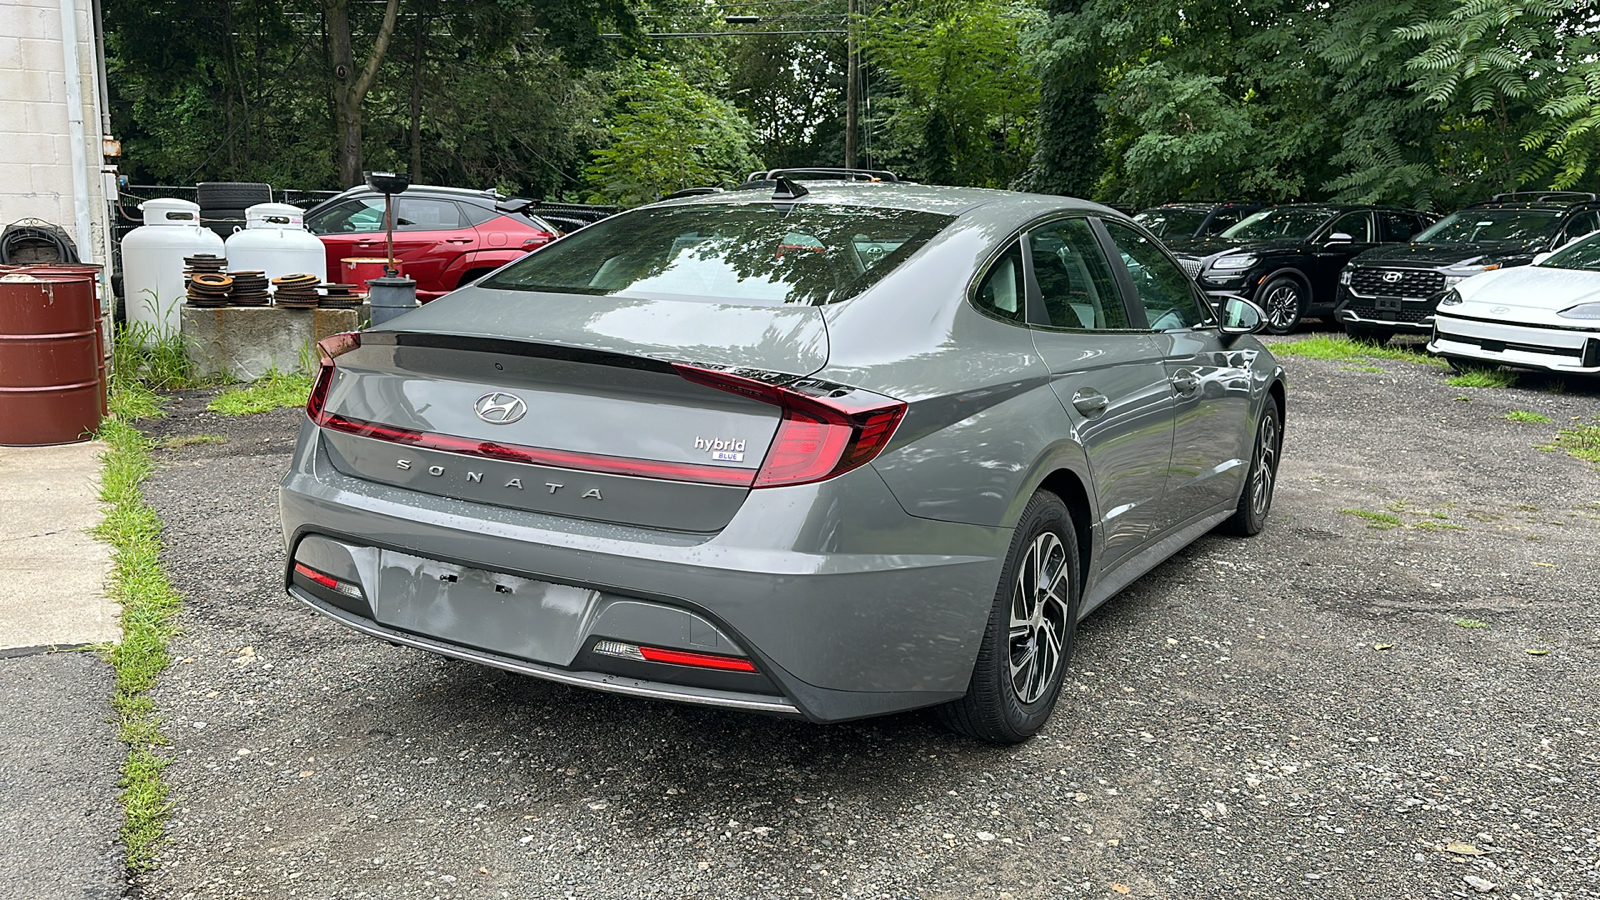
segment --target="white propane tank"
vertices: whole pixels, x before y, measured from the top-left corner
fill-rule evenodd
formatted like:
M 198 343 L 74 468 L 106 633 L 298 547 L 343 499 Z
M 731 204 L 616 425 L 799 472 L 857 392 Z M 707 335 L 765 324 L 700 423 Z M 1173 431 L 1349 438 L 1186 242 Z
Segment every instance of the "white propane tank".
M 260 270 L 270 279 L 297 274 L 314 274 L 322 283 L 327 281 L 326 250 L 321 240 L 304 230 L 304 212 L 295 206 L 275 203 L 262 203 L 246 208 L 246 228 L 235 233 L 226 240 L 226 253 L 231 271 Z
M 200 223 L 200 210 L 196 203 L 179 199 L 153 199 L 140 204 L 144 224 L 126 235 L 121 242 L 126 316 L 130 324 L 142 324 L 151 328 L 150 339 L 166 338 L 179 332 L 179 309 L 185 300 L 184 269 L 186 256 L 202 254 L 224 255 L 224 241 Z

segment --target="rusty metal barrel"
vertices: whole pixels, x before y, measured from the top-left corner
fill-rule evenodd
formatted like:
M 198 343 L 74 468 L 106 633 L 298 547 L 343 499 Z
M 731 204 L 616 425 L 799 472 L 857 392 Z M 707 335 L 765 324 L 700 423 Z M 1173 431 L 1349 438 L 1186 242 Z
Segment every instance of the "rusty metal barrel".
M 105 353 L 93 272 L 69 267 L 29 267 L 0 276 L 0 445 L 38 445 L 67 443 L 87 439 L 99 426 L 106 407 Z

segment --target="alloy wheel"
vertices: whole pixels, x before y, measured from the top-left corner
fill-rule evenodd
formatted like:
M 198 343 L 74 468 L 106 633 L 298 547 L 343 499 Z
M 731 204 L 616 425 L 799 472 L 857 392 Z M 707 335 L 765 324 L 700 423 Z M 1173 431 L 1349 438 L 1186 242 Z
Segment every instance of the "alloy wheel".
M 1268 322 L 1276 329 L 1287 330 L 1295 324 L 1299 311 L 1299 295 L 1298 288 L 1290 282 L 1284 281 L 1272 287 L 1263 300 L 1263 307 L 1267 315 Z
M 1252 512 L 1258 517 L 1264 517 L 1270 505 L 1279 450 L 1278 435 L 1278 423 L 1276 417 L 1270 414 L 1263 417 L 1258 432 L 1255 469 L 1252 475 L 1251 492 Z
M 1071 587 L 1066 580 L 1070 570 L 1064 546 L 1057 534 L 1047 531 L 1036 537 L 1018 569 L 1011 602 L 1009 636 L 1009 668 L 1012 685 L 1018 699 L 1025 704 L 1037 702 L 1051 689 L 1062 665 L 1064 645 L 1068 632 L 1069 594 Z

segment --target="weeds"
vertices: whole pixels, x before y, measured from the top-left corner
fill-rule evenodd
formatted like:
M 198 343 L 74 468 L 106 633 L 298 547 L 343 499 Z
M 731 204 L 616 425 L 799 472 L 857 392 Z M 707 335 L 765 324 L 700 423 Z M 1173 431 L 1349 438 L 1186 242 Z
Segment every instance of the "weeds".
M 1275 345 L 1272 350 L 1278 354 L 1318 359 L 1362 362 L 1375 359 L 1412 362 L 1439 367 L 1446 365 L 1443 361 L 1422 351 L 1406 345 L 1382 346 L 1362 341 L 1355 341 L 1343 336 L 1325 335 L 1315 335 L 1304 339 Z
M 1522 410 L 1513 410 L 1505 415 L 1505 418 L 1514 422 L 1530 424 L 1541 424 L 1548 423 L 1550 420 L 1547 416 L 1534 412 Z
M 1558 433 L 1551 445 L 1555 449 L 1563 450 L 1574 457 L 1600 465 L 1600 424 L 1575 424 L 1569 427 L 1563 427 Z
M 1469 388 L 1492 388 L 1496 389 L 1512 387 L 1516 382 L 1517 374 L 1497 369 L 1475 368 L 1462 371 L 1446 379 L 1445 383 L 1451 386 Z
M 138 870 L 151 867 L 171 805 L 160 776 L 164 762 L 155 751 L 166 743 L 148 692 L 168 663 L 167 644 L 173 629 L 170 620 L 180 606 L 180 598 L 159 565 L 161 521 L 144 501 L 139 485 L 152 473 L 151 443 L 138 429 L 119 417 L 104 422 L 98 437 L 107 444 L 99 497 L 107 507 L 104 521 L 94 530 L 97 537 L 112 547 L 113 566 L 107 589 L 120 605 L 124 637 L 106 654 L 116 677 L 111 703 L 117 718 L 120 739 L 129 747 L 119 783 L 124 811 L 123 837 L 129 867 Z
M 1488 623 L 1478 620 L 1467 618 L 1456 618 L 1453 623 L 1457 626 L 1468 629 L 1487 629 L 1490 627 Z
M 1361 518 L 1367 522 L 1367 528 L 1375 530 L 1388 530 L 1402 525 L 1402 520 L 1395 516 L 1387 513 L 1358 509 L 1344 509 L 1339 512 Z
M 286 407 L 305 406 L 312 386 L 312 379 L 302 372 L 283 373 L 273 369 L 260 379 L 250 384 L 226 390 L 213 399 L 208 406 L 208 410 L 232 416 L 252 415 Z

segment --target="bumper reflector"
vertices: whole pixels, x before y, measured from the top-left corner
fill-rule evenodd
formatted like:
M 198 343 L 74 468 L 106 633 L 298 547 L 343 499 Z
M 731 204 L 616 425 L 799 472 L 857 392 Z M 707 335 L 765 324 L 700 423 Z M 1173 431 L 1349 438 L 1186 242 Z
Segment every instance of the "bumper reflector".
M 593 646 L 594 653 L 640 662 L 652 662 L 729 671 L 756 672 L 756 668 L 749 660 L 739 657 L 710 654 L 633 645 L 616 641 L 601 640 Z
M 296 562 L 294 566 L 294 572 L 325 588 L 356 599 L 362 599 L 363 595 L 359 586 L 316 571 L 301 563 Z

